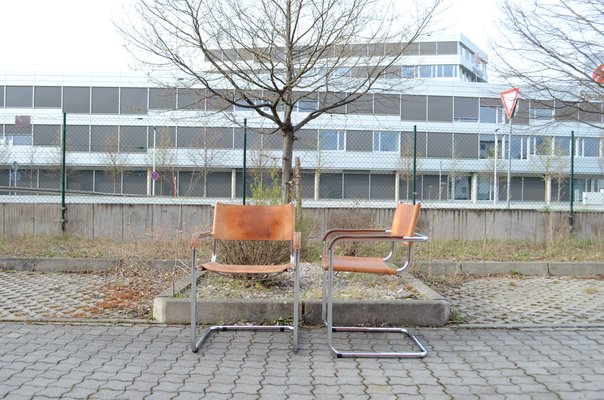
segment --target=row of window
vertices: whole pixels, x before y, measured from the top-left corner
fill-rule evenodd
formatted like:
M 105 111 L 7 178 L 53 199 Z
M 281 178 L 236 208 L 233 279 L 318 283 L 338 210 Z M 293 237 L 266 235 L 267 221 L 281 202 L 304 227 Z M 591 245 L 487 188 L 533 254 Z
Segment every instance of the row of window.
M 235 183 L 233 187 L 233 171 L 214 171 L 205 175 L 199 172 L 185 171 L 176 171 L 168 173 L 162 173 L 154 188 L 156 196 L 207 197 L 242 197 L 242 171 L 235 171 Z M 324 173 L 320 175 L 317 196 L 321 199 L 361 199 L 390 200 L 395 198 L 395 188 L 396 178 L 395 174 L 375 174 L 364 171 L 338 173 Z M 116 174 L 101 170 L 74 170 L 67 173 L 67 189 L 75 191 L 140 195 L 151 195 L 151 190 L 146 171 L 121 171 Z M 419 174 L 416 181 L 417 200 L 471 200 L 471 176 L 444 175 L 431 175 Z M 49 189 L 60 189 L 60 180 L 61 174 L 57 171 L 21 169 L 16 182 L 14 174 L 7 170 L 0 170 L 0 186 Z M 510 195 L 512 201 L 545 201 L 545 183 L 541 177 L 527 177 L 517 176 L 511 178 Z M 498 182 L 497 195 L 490 177 L 476 175 L 477 187 L 476 200 L 493 200 L 495 196 L 501 201 L 506 200 L 507 190 L 505 179 Z M 594 192 L 604 188 L 604 180 L 588 178 L 575 179 L 574 187 L 577 192 Z M 315 173 L 304 171 L 301 175 L 301 191 L 303 198 L 311 199 L 315 197 Z M 565 179 L 553 182 L 552 201 L 567 201 L 569 197 L 569 182 Z M 399 180 L 399 200 L 412 198 L 413 185 L 409 180 Z M 246 193 L 251 193 L 252 186 L 258 184 L 258 179 L 248 174 L 246 179 L 248 188 Z M 271 178 L 266 178 L 262 184 L 269 187 L 273 184 Z
M 131 114 L 145 114 L 150 110 L 162 110 L 189 109 L 213 111 L 226 110 L 232 107 L 217 96 L 208 96 L 203 89 L 89 87 L 0 86 L 0 106 L 28 108 L 32 107 L 51 108 L 61 108 L 68 113 Z M 403 95 L 393 94 L 365 94 L 353 103 L 330 110 L 333 114 L 356 114 L 398 116 L 405 121 L 505 123 L 505 118 L 500 98 L 487 98 L 452 96 Z M 603 102 L 584 104 L 580 111 L 568 105 L 543 102 L 526 102 L 521 100 L 513 123 L 522 124 L 546 119 L 567 120 L 579 119 L 583 121 L 598 123 L 603 121 L 604 115 Z M 294 93 L 297 100 L 294 111 L 310 112 L 335 102 L 343 96 L 336 93 Z M 262 104 L 262 95 L 257 93 L 255 103 Z M 248 110 L 242 102 L 242 107 L 236 107 L 237 112 Z
M 211 127 L 152 127 L 140 126 L 68 125 L 66 133 L 67 150 L 77 152 L 143 153 L 155 147 L 159 149 L 243 149 L 243 130 L 239 128 Z M 534 136 L 513 134 L 509 147 L 507 134 L 491 134 L 418 132 L 416 144 L 418 157 L 463 159 L 490 158 L 507 158 L 508 148 L 513 159 L 527 159 L 532 155 L 570 156 L 571 152 L 571 141 L 569 136 Z M 356 130 L 317 130 L 305 129 L 297 132 L 294 147 L 298 151 L 309 150 L 363 152 L 397 152 L 404 156 L 413 154 L 412 132 Z M 13 125 L 0 125 L 0 144 L 11 145 L 59 146 L 61 138 L 61 125 L 34 125 L 18 128 Z M 279 134 L 248 128 L 247 149 L 277 151 L 282 150 L 282 138 Z M 575 143 L 575 155 L 582 157 L 604 157 L 604 143 L 600 137 L 577 137 Z
M 390 43 L 354 44 L 336 46 L 324 52 L 324 57 L 328 58 L 336 56 L 340 57 L 381 57 L 398 54 L 403 50 L 404 55 L 409 56 L 424 55 L 454 55 L 459 53 L 460 42 L 454 41 L 440 41 L 438 42 Z M 271 49 L 270 53 L 267 49 L 257 49 L 254 53 L 245 49 L 223 49 L 221 50 L 210 51 L 213 57 L 227 62 L 246 61 L 253 61 L 257 56 L 257 54 L 270 55 L 275 59 L 285 59 L 279 49 Z

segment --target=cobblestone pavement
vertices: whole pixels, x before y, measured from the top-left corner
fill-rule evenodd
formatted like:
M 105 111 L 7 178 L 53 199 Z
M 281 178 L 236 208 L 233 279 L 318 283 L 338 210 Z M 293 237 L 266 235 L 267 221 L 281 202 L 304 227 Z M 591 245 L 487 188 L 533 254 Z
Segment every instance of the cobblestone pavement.
M 286 333 L 252 332 L 222 332 L 214 335 L 196 355 L 189 350 L 187 327 L 144 325 L 126 326 L 31 324 L 0 322 L 0 398 L 13 399 L 218 399 L 461 399 L 602 399 L 604 395 L 604 328 L 576 329 L 457 329 L 447 328 L 414 330 L 431 351 L 424 360 L 365 359 L 337 359 L 328 351 L 323 330 L 302 330 L 299 353 L 290 350 L 290 335 Z M 360 345 L 364 337 L 343 337 L 344 344 Z
M 593 323 L 604 324 L 604 278 L 595 279 L 566 277 L 524 276 L 503 277 L 502 276 L 471 279 L 456 287 L 441 290 L 442 294 L 449 301 L 456 321 L 477 324 L 556 324 L 563 325 Z
M 0 320 L 23 319 L 52 319 L 71 318 L 134 319 L 140 316 L 136 303 L 141 299 L 140 293 L 128 287 L 128 281 L 121 278 L 112 277 L 101 274 L 25 272 L 0 272 Z

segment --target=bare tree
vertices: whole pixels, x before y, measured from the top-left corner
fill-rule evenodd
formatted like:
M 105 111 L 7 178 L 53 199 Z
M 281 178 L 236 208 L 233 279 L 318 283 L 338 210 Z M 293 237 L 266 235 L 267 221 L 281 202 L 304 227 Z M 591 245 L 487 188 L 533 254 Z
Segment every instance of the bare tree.
M 604 62 L 604 8 L 601 0 L 511 0 L 500 2 L 503 15 L 501 21 L 501 32 L 493 49 L 499 59 L 497 63 L 491 63 L 500 75 L 515 84 L 522 83 L 536 91 L 534 98 L 553 100 L 557 118 L 563 120 L 577 120 L 602 129 L 604 87 L 596 83 L 592 77 L 593 71 Z
M 289 200 L 294 140 L 299 130 L 312 120 L 354 101 L 381 85 L 379 78 L 391 73 L 391 67 L 400 61 L 407 46 L 424 33 L 437 8 L 443 0 L 409 2 L 403 17 L 397 14 L 393 0 L 135 0 L 134 14 L 139 20 L 131 20 L 118 26 L 134 55 L 148 67 L 162 66 L 186 75 L 190 85 L 201 88 L 205 93 L 206 101 L 252 111 L 259 117 L 268 121 L 273 132 L 282 135 L 282 201 Z M 303 105 L 299 116 L 293 115 L 298 103 Z
M 188 152 L 188 157 L 195 169 L 191 172 L 191 176 L 186 195 L 189 195 L 190 192 L 201 180 L 203 184 L 203 196 L 207 197 L 207 177 L 224 156 L 224 151 L 218 148 L 220 139 L 217 133 L 210 129 L 199 128 L 200 132 L 195 143 L 195 149 Z
M 535 172 L 540 173 L 547 188 L 545 201 L 547 205 L 552 201 L 551 188 L 551 184 L 553 179 L 557 184 L 556 202 L 560 201 L 562 189 L 565 181 L 568 177 L 569 163 L 569 159 L 568 155 L 562 147 L 554 141 L 552 137 L 546 136 L 536 143 L 535 150 L 535 154 L 531 156 L 531 164 Z
M 413 137 L 410 135 L 403 135 L 402 138 L 400 157 L 398 161 L 398 170 L 400 178 L 405 182 L 405 193 L 403 198 L 408 199 L 412 199 L 412 185 L 414 176 L 413 153 Z M 417 154 L 415 169 L 417 175 L 422 170 L 421 154 Z
M 116 136 L 108 136 L 105 142 L 105 151 L 104 156 L 108 165 L 109 166 L 105 172 L 111 177 L 113 185 L 113 192 L 117 194 L 117 184 L 121 179 L 122 172 L 125 170 L 125 166 L 127 159 L 127 154 L 120 152 L 119 142 Z

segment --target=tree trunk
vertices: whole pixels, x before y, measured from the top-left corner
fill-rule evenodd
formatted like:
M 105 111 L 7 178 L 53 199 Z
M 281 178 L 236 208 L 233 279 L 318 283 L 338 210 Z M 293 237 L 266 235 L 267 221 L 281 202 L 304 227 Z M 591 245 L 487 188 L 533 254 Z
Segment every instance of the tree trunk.
M 282 174 L 281 191 L 282 189 L 281 198 L 282 204 L 288 204 L 291 200 L 292 165 L 294 136 L 293 127 L 285 125 L 287 127 L 282 128 L 283 142 Z

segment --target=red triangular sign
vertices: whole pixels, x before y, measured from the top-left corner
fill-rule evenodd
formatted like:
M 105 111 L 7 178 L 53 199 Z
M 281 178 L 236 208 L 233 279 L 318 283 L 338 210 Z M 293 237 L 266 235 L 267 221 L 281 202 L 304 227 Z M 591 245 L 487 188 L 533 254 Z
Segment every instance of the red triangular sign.
M 514 89 L 507 90 L 500 93 L 503 105 L 505 109 L 508 119 L 511 119 L 515 109 L 517 102 L 519 96 L 520 88 L 512 88 Z

